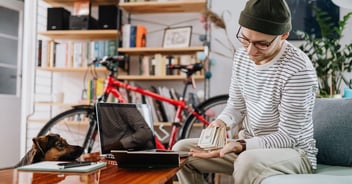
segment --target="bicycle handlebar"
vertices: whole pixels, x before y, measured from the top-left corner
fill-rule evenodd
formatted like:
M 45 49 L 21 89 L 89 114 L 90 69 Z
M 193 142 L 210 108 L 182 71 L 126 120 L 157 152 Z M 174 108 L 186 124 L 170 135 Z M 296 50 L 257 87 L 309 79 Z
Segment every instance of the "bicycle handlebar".
M 203 68 L 203 64 L 199 63 L 194 63 L 196 64 L 181 65 L 177 65 L 171 64 L 173 65 L 168 65 L 168 68 L 171 69 L 177 69 L 182 71 L 186 74 L 188 78 L 198 71 L 202 70 Z
M 168 66 L 169 69 L 186 69 L 188 71 L 192 71 L 194 72 L 199 71 L 203 69 L 203 64 L 199 63 L 194 63 L 196 64 L 182 65 L 177 65 L 173 64 Z
M 102 58 L 95 58 L 92 62 L 87 65 L 90 66 L 97 64 L 100 64 L 105 67 L 111 72 L 116 72 L 118 66 L 118 62 L 120 61 L 124 61 L 125 57 L 126 56 L 121 55 L 117 56 L 105 56 Z M 194 63 L 196 64 L 181 65 L 181 64 L 175 65 L 177 64 L 167 65 L 168 69 L 172 69 L 180 70 L 187 74 L 187 76 L 190 76 L 194 74 L 194 73 L 203 69 L 203 64 L 199 63 Z
M 118 62 L 118 61 L 122 61 L 124 60 L 124 56 L 105 56 L 102 58 L 96 58 L 90 63 L 87 65 L 89 66 L 99 63 L 97 64 L 101 64 L 105 66 L 109 64 L 114 64 Z

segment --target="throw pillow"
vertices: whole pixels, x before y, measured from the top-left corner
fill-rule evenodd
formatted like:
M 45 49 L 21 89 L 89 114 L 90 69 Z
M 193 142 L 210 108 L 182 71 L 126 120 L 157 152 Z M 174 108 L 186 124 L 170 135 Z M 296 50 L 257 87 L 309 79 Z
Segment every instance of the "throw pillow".
M 317 157 L 318 163 L 330 165 L 341 166 L 352 166 L 352 99 L 316 99 L 316 101 L 313 113 L 314 135 L 317 142 L 318 153 Z

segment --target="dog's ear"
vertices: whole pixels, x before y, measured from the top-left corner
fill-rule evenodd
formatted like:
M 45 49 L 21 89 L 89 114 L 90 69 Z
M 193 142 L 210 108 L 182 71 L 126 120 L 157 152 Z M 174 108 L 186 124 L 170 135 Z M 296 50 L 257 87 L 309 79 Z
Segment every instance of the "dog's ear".
M 33 143 L 33 147 L 32 148 L 36 153 L 40 152 L 43 156 L 45 153 L 43 149 L 46 146 L 47 140 L 46 136 L 38 136 L 40 137 L 35 137 L 32 139 Z
M 41 136 L 34 138 L 33 139 L 34 146 L 33 148 L 39 151 L 44 155 L 48 149 L 54 146 L 56 142 L 56 141 L 60 139 L 60 135 L 50 133 L 52 134 L 44 135 L 46 136 Z

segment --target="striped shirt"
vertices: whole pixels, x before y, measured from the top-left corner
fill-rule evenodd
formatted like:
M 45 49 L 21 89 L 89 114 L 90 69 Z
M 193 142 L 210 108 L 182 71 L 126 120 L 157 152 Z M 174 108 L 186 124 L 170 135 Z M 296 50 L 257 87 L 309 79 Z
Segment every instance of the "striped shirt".
M 303 150 L 306 152 L 308 158 L 311 162 L 313 169 L 316 169 L 316 158 L 317 150 L 313 136 L 312 112 L 314 104 L 316 91 L 318 87 L 317 79 L 314 67 L 309 59 L 302 51 L 285 41 L 281 50 L 270 62 L 262 65 L 257 65 L 249 58 L 245 49 L 240 49 L 236 52 L 233 63 L 231 83 L 229 91 L 229 99 L 227 105 L 218 118 L 225 122 L 230 127 L 243 122 L 244 134 L 247 145 L 247 149 L 268 148 L 291 148 Z

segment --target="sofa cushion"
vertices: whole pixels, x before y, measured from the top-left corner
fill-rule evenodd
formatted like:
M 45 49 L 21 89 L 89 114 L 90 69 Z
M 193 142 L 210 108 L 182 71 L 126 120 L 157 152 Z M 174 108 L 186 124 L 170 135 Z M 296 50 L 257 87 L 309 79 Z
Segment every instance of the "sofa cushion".
M 339 184 L 351 184 L 352 180 L 352 176 L 332 176 L 320 174 L 289 174 L 287 175 L 277 175 L 266 178 L 260 183 L 263 184 L 330 184 L 334 183 Z
M 279 175 L 271 176 L 267 178 L 266 178 L 260 183 L 263 184 L 330 184 L 334 183 L 339 184 L 351 184 L 352 182 L 352 168 L 350 167 L 333 166 L 318 164 L 318 167 L 315 174 L 299 174 Z
M 313 113 L 314 135 L 317 142 L 318 153 L 317 157 L 318 163 L 323 164 L 338 166 L 352 166 L 352 99 L 332 99 L 322 98 L 316 100 Z
M 291 174 L 289 175 L 277 175 L 266 178 L 260 183 L 263 184 L 351 184 L 352 180 L 352 176 L 332 176 L 328 175 L 312 174 Z

